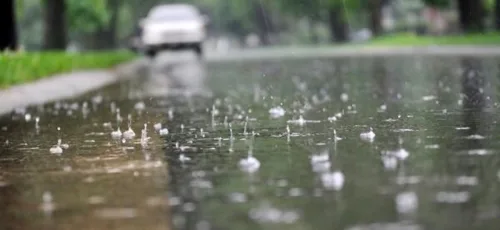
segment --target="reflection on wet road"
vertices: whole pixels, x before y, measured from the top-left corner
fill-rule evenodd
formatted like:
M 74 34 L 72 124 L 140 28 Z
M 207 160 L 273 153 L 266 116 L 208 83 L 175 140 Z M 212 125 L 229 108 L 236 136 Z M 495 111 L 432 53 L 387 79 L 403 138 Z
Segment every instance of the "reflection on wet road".
M 499 168 L 500 131 L 497 126 L 499 90 L 499 59 L 487 58 L 435 57 L 431 56 L 374 58 L 309 58 L 289 60 L 201 63 L 193 54 L 162 54 L 151 64 L 148 72 L 131 81 L 117 84 L 76 99 L 16 110 L 0 119 L 0 206 L 0 220 L 12 229 L 227 229 L 497 229 L 500 215 Z M 51 147 L 60 148 L 61 153 L 51 151 Z

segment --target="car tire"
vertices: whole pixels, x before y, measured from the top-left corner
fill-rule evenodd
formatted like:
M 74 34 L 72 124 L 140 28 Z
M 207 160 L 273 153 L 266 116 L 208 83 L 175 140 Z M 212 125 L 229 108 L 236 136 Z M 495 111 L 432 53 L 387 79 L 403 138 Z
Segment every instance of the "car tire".
M 193 47 L 194 52 L 195 52 L 199 59 L 200 57 L 200 60 L 203 56 L 203 49 L 201 44 L 195 44 Z
M 149 58 L 155 58 L 155 57 L 157 53 L 157 51 L 153 49 L 149 49 L 145 51 L 145 55 Z

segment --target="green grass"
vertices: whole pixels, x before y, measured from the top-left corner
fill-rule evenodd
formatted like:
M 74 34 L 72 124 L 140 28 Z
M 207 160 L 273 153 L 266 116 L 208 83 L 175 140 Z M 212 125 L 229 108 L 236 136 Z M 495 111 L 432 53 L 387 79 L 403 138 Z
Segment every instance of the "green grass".
M 133 53 L 124 51 L 117 51 L 115 52 L 98 52 L 76 53 L 52 52 L 42 52 L 36 53 L 32 52 L 6 53 L 0 54 L 0 88 L 5 88 L 12 85 L 28 82 L 60 73 L 69 72 L 76 70 L 104 68 L 109 68 L 126 61 L 133 59 L 135 56 Z
M 398 34 L 382 36 L 374 39 L 367 43 L 367 45 L 378 46 L 418 46 L 441 45 L 500 45 L 500 33 L 486 33 L 482 34 L 471 34 L 465 35 L 443 36 L 420 36 L 412 34 Z

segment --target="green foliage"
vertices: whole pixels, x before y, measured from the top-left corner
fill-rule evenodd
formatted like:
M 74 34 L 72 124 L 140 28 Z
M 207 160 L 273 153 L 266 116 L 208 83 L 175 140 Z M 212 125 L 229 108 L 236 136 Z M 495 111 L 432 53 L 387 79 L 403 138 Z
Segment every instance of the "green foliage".
M 67 0 L 68 14 L 69 23 L 69 28 L 73 28 L 85 32 L 92 32 L 99 28 L 108 24 L 110 17 L 107 7 L 107 0 L 87 0 L 83 1 L 79 0 Z
M 134 54 L 127 52 L 93 52 L 77 54 L 58 52 L 42 52 L 40 53 L 8 53 L 0 54 L 0 88 L 31 81 L 56 74 L 76 70 L 98 68 L 107 68 L 134 58 Z
M 15 6 L 15 11 L 16 15 L 21 15 L 25 9 L 25 1 L 16 1 L 14 2 Z
M 238 36 L 243 36 L 249 33 L 255 29 L 255 23 L 253 19 L 253 13 L 254 13 L 252 1 L 248 0 L 242 1 L 244 0 L 208 0 L 204 1 L 198 0 L 192 2 L 203 8 L 208 10 L 211 18 L 212 25 L 214 25 L 215 29 L 222 32 L 229 31 Z
M 494 11 L 495 3 L 496 5 L 496 0 L 483 0 L 484 6 L 487 11 L 493 12 Z
M 301 17 L 306 17 L 315 21 L 326 21 L 326 11 L 332 8 L 341 8 L 346 17 L 352 13 L 359 12 L 362 8 L 368 6 L 364 0 L 277 0 L 273 2 L 283 11 L 293 15 Z
M 412 34 L 403 34 L 389 35 L 376 38 L 369 43 L 371 45 L 396 46 L 405 46 L 409 45 L 416 46 L 439 45 L 500 45 L 500 33 L 485 33 L 483 34 L 472 34 L 456 36 L 442 36 L 438 37 L 430 36 L 419 36 Z

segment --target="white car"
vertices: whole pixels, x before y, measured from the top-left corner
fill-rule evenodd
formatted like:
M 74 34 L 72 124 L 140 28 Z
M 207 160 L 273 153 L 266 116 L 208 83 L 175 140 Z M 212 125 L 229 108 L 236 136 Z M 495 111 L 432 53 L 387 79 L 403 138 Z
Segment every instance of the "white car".
M 155 7 L 150 10 L 146 18 L 140 20 L 141 32 L 141 45 L 147 56 L 154 57 L 158 51 L 165 50 L 192 49 L 200 56 L 202 55 L 202 44 L 206 37 L 206 26 L 208 22 L 208 18 L 200 13 L 196 7 L 186 4 L 163 4 Z

